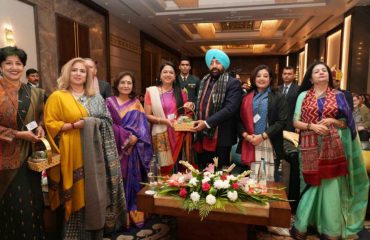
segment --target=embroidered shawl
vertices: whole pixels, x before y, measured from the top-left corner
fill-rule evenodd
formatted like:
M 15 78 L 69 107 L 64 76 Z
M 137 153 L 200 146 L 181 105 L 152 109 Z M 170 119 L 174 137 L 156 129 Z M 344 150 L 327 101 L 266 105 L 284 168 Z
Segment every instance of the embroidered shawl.
M 174 161 L 172 155 L 170 144 L 168 137 L 167 130 L 167 126 L 164 124 L 152 124 L 152 140 L 153 148 L 159 160 L 161 167 L 174 165 Z M 153 86 L 146 89 L 150 95 L 152 110 L 154 116 L 161 118 L 166 118 L 161 102 L 160 98 L 160 94 L 156 86 Z
M 201 119 L 206 120 L 207 118 L 220 110 L 224 101 L 226 92 L 226 87 L 229 80 L 229 73 L 223 73 L 216 82 L 213 86 L 209 99 L 205 99 L 205 95 L 211 78 L 210 74 L 207 74 L 200 82 L 198 94 L 196 106 L 197 114 L 197 119 Z M 210 128 L 212 129 L 205 128 L 202 132 L 204 136 L 212 138 L 215 133 L 217 128 Z M 205 100 L 207 103 L 206 115 L 202 117 L 203 111 L 202 107 Z
M 123 179 L 121 171 L 120 163 L 113 130 L 113 122 L 110 114 L 104 100 L 100 94 L 89 97 L 83 97 L 78 100 L 87 110 L 90 116 L 99 119 L 101 123 L 99 129 L 99 134 L 101 135 L 102 143 L 101 145 L 94 141 L 89 141 L 94 144 L 95 148 L 102 148 L 105 163 L 106 179 L 107 188 L 108 190 L 106 215 L 105 224 L 107 228 L 113 228 L 118 220 L 119 216 L 125 211 L 126 207 L 125 195 L 123 185 Z
M 330 126 L 330 133 L 327 135 L 321 136 L 311 130 L 305 130 L 301 131 L 300 139 L 301 143 L 302 169 L 304 179 L 306 183 L 316 186 L 320 185 L 321 179 L 332 178 L 345 175 L 348 173 L 347 164 L 341 140 L 336 129 L 332 126 Z M 322 110 L 318 108 L 318 100 L 313 89 L 310 89 L 307 93 L 303 101 L 301 111 L 301 122 L 317 124 L 321 119 L 330 118 L 337 118 L 338 110 L 338 106 L 335 95 L 334 90 L 328 87 L 325 94 L 325 98 L 321 98 L 324 102 Z

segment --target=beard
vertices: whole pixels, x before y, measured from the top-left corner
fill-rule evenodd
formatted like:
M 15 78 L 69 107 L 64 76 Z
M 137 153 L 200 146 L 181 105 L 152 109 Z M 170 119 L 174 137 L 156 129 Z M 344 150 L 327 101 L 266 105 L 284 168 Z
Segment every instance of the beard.
M 214 68 L 210 69 L 210 74 L 212 77 L 216 77 L 220 76 L 222 72 L 217 68 Z

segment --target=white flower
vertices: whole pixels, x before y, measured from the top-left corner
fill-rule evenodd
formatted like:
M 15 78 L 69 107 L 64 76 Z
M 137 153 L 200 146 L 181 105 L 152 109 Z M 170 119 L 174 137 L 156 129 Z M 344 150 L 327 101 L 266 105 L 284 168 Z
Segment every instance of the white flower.
M 199 181 L 200 180 L 198 180 L 195 178 L 191 178 L 189 182 L 190 185 L 195 186 L 196 186 Z
M 229 180 L 234 181 L 238 179 L 233 175 L 228 175 L 227 178 L 227 180 L 231 181 Z
M 223 185 L 223 181 L 221 180 L 216 180 L 214 183 L 214 187 L 217 189 L 222 189 Z
M 224 180 L 216 180 L 214 183 L 214 187 L 217 189 L 226 189 L 230 187 L 229 181 L 228 180 L 222 181 Z
M 237 191 L 228 191 L 227 194 L 228 199 L 233 202 L 237 200 L 238 196 L 238 195 Z
M 198 192 L 192 192 L 190 195 L 191 200 L 195 203 L 199 201 L 200 200 L 200 196 Z
M 243 189 L 244 192 L 248 193 L 249 191 L 249 186 L 250 185 L 246 184 Z
M 209 182 L 210 180 L 210 178 L 208 177 L 204 177 L 202 180 L 202 184 L 206 182 Z
M 207 171 L 203 173 L 203 176 L 206 177 L 211 177 L 212 173 Z
M 223 175 L 223 171 L 217 171 L 215 175 L 218 176 L 219 176 Z
M 179 177 L 178 181 L 180 184 L 185 182 L 185 180 L 184 176 L 180 176 L 182 177 Z
M 214 205 L 216 203 L 216 199 L 215 196 L 214 196 L 210 194 L 208 195 L 207 195 L 206 199 L 206 203 L 210 205 Z

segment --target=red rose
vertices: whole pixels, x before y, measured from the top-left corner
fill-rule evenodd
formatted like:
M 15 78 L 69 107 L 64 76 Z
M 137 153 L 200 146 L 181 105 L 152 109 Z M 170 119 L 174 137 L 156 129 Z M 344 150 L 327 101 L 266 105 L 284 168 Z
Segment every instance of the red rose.
M 211 185 L 207 182 L 206 182 L 202 184 L 202 190 L 205 192 L 209 191 L 211 187 Z
M 232 183 L 231 187 L 233 188 L 231 189 L 237 190 L 239 187 L 238 183 Z
M 221 180 L 225 181 L 226 179 L 227 181 L 227 176 L 225 175 L 221 175 Z
M 184 188 L 180 188 L 179 195 L 180 197 L 185 198 L 186 198 L 187 194 L 187 190 Z

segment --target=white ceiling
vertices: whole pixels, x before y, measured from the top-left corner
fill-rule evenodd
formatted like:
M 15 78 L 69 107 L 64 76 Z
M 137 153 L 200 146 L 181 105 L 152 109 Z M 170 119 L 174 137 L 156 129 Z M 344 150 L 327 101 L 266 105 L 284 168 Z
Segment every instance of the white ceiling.
M 303 47 L 306 40 L 312 38 L 316 38 L 321 36 L 342 23 L 344 13 L 356 5 L 370 5 L 370 0 L 92 0 L 106 9 L 112 14 L 122 19 L 174 49 L 188 56 L 198 56 L 203 55 L 204 51 L 211 46 L 227 45 L 222 48 L 230 54 L 239 55 L 262 54 L 284 54 L 297 51 Z M 270 36 L 262 36 L 258 30 L 252 31 L 223 31 L 216 27 L 214 38 L 208 39 L 202 38 L 197 32 L 196 23 L 212 23 L 219 27 L 221 23 L 249 21 L 259 24 L 262 20 L 278 19 L 281 27 Z M 258 44 L 265 47 L 263 51 L 253 51 L 253 44 Z M 196 7 L 181 8 L 181 2 L 191 4 L 195 3 Z

